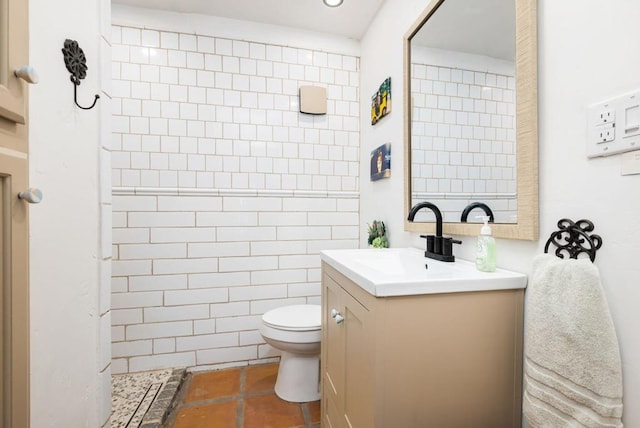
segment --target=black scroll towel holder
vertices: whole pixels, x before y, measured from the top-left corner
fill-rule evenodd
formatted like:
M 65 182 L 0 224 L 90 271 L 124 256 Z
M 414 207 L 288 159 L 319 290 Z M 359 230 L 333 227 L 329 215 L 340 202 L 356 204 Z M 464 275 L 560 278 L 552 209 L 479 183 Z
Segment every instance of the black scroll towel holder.
M 579 254 L 586 253 L 592 262 L 595 261 L 596 252 L 602 245 L 602 239 L 599 235 L 591 233 L 594 229 L 594 225 L 590 220 L 582 219 L 575 222 L 566 218 L 558 221 L 558 230 L 552 233 L 546 243 L 543 251 L 547 254 L 551 243 L 556 247 L 555 251 L 555 255 L 560 258 L 564 258 L 563 252 L 566 252 L 570 258 L 577 259 Z

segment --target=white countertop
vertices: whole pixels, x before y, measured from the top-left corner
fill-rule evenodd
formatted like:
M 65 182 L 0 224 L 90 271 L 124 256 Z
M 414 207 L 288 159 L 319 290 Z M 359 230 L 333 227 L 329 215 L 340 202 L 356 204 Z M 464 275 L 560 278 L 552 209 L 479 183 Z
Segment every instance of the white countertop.
M 474 263 L 458 259 L 454 262 L 443 262 L 423 257 L 425 251 L 413 248 L 389 248 L 387 249 L 362 249 L 326 250 L 321 252 L 321 259 L 353 281 L 372 295 L 381 297 L 459 292 L 467 292 L 525 288 L 527 283 L 527 275 L 500 269 L 490 273 L 478 271 Z

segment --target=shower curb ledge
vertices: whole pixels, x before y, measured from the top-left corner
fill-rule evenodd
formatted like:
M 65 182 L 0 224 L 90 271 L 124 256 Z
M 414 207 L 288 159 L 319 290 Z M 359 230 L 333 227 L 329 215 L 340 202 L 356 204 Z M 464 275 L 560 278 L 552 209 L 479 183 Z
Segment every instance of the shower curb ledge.
M 175 399 L 184 379 L 186 375 L 186 368 L 182 368 L 178 369 L 174 369 L 171 374 L 165 385 L 156 398 L 147 412 L 144 416 L 139 428 L 161 428 L 167 416 L 170 412 L 175 403 Z

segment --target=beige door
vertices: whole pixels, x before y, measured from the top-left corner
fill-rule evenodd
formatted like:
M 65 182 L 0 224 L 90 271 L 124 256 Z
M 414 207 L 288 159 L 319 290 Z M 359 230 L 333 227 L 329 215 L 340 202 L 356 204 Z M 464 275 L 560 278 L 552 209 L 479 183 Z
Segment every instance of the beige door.
M 0 329 L 2 333 L 0 344 L 0 419 L 3 428 L 25 428 L 29 426 L 29 322 L 28 265 L 28 204 L 17 196 L 19 192 L 26 190 L 28 182 L 28 137 L 26 119 L 27 84 L 15 76 L 12 71 L 28 64 L 27 1 L 15 0 L 0 0 Z

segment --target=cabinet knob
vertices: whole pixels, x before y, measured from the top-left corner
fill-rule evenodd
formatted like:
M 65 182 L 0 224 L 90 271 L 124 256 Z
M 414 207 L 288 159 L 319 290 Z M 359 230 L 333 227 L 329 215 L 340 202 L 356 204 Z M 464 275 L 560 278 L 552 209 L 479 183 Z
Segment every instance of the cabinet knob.
M 336 324 L 339 324 L 343 322 L 344 321 L 344 317 L 335 309 L 332 309 L 330 313 L 332 318 L 334 318 L 336 322 Z
M 27 65 L 13 71 L 15 76 L 24 80 L 28 83 L 35 84 L 39 83 L 39 77 L 37 71 L 31 66 Z
M 18 198 L 19 198 L 33 204 L 37 204 L 38 203 L 42 200 L 43 196 L 42 191 L 36 188 L 30 188 L 24 191 L 23 191 L 18 194 Z

